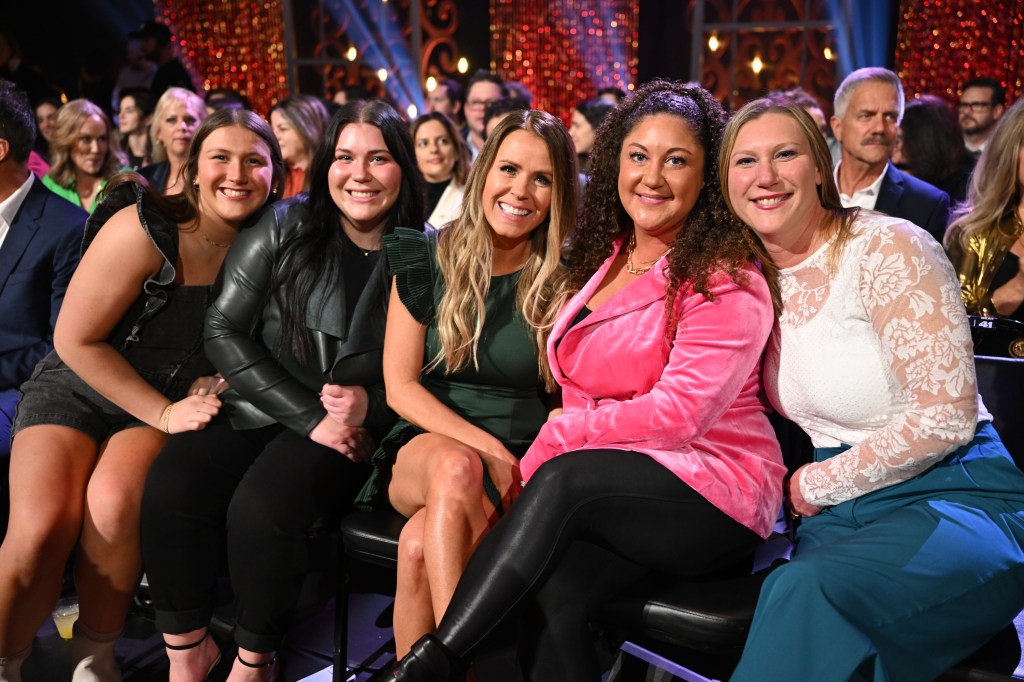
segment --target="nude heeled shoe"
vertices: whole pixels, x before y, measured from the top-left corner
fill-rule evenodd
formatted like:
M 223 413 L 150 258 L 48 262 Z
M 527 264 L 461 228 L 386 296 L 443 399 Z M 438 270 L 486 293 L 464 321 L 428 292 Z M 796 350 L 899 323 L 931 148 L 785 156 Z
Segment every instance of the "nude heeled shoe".
M 73 625 L 72 652 L 72 682 L 122 682 L 122 676 L 114 656 L 114 647 L 121 634 L 120 630 L 114 633 L 105 634 L 96 632 L 83 625 L 80 620 Z

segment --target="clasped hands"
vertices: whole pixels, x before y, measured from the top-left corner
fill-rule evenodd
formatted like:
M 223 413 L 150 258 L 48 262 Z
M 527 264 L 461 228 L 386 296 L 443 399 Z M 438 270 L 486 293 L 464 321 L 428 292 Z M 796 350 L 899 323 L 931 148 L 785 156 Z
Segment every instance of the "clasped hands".
M 366 429 L 361 426 L 365 420 L 368 408 L 368 394 L 362 386 L 346 386 L 331 384 L 325 384 L 322 389 L 320 400 L 328 414 L 309 434 L 310 439 L 326 447 L 333 449 L 355 462 L 362 462 L 368 460 L 373 451 L 375 444 Z

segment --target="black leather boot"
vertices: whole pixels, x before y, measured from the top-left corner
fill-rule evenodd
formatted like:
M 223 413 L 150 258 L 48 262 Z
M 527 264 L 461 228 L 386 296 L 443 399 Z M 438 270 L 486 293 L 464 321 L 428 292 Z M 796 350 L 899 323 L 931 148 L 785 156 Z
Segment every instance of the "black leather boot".
M 413 645 L 410 651 L 403 659 L 387 669 L 378 672 L 367 682 L 449 682 L 453 677 L 453 671 L 459 667 L 459 660 L 439 641 L 430 634 L 424 636 Z

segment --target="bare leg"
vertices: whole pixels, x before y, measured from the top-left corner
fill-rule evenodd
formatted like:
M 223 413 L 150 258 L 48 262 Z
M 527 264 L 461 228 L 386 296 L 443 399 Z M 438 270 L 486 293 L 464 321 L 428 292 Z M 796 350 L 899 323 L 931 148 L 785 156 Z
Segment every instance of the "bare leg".
M 403 528 L 399 540 L 399 558 L 393 622 L 397 656 L 401 658 L 406 654 L 413 643 L 426 632 L 434 632 L 436 625 L 423 553 L 423 534 L 425 509 L 421 509 L 412 516 Z
M 179 647 L 184 646 L 189 648 L 181 649 L 167 649 L 167 653 L 170 664 L 169 669 L 169 682 L 202 682 L 219 659 L 220 652 L 216 644 L 208 634 L 205 627 L 191 632 L 177 635 L 165 634 L 164 638 L 166 645 Z M 189 646 L 198 642 L 198 646 Z
M 243 648 L 239 648 L 238 653 L 226 682 L 270 682 L 277 678 L 276 652 L 264 653 L 253 652 Z
M 81 526 L 86 483 L 96 459 L 97 444 L 82 432 L 63 426 L 41 425 L 26 428 L 18 433 L 13 442 L 10 472 L 11 512 L 9 529 L 0 550 L 0 656 L 12 655 L 26 649 L 58 598 L 65 564 L 79 536 Z
M 155 429 L 145 426 L 115 433 L 103 446 L 86 490 L 85 515 L 81 536 L 80 552 L 76 559 L 75 574 L 81 608 L 80 620 L 97 633 L 112 633 L 122 630 L 125 617 L 141 576 L 141 557 L 139 522 L 141 498 L 147 472 L 167 437 Z
M 398 511 L 409 517 L 423 510 L 422 555 L 435 622 L 440 620 L 446 609 L 470 554 L 489 526 L 493 509 L 483 493 L 482 485 L 483 467 L 478 451 L 456 440 L 437 434 L 424 434 L 415 438 L 400 450 L 392 474 L 388 497 Z M 413 641 L 419 636 L 409 631 L 402 633 Z

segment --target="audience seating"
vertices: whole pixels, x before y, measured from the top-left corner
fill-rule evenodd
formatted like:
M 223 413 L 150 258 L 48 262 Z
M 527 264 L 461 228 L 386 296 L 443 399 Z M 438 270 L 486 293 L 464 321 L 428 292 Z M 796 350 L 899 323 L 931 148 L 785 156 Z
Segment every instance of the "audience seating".
M 709 682 L 716 679 L 727 679 L 740 654 L 751 623 L 760 587 L 768 573 L 786 560 L 789 543 L 785 532 L 776 532 L 759 551 L 753 561 L 702 579 L 683 581 L 666 577 L 637 586 L 607 605 L 600 618 L 601 625 L 617 630 L 625 642 L 613 675 L 626 682 L 643 677 L 635 672 L 638 660 L 689 682 Z M 976 357 L 980 393 L 995 418 L 994 422 L 1020 467 L 1024 453 L 1024 421 L 1019 416 L 1024 400 L 1024 359 Z M 392 511 L 350 514 L 341 524 L 346 560 L 393 568 L 397 563 L 397 540 L 405 518 Z M 940 678 L 947 682 L 1007 682 L 1024 679 L 1021 650 L 1024 613 L 1016 626 L 1010 625 L 984 647 Z M 799 430 L 780 419 L 775 425 L 791 471 L 809 456 L 809 443 Z M 339 588 L 335 649 L 335 682 L 344 681 L 347 649 L 347 586 Z

